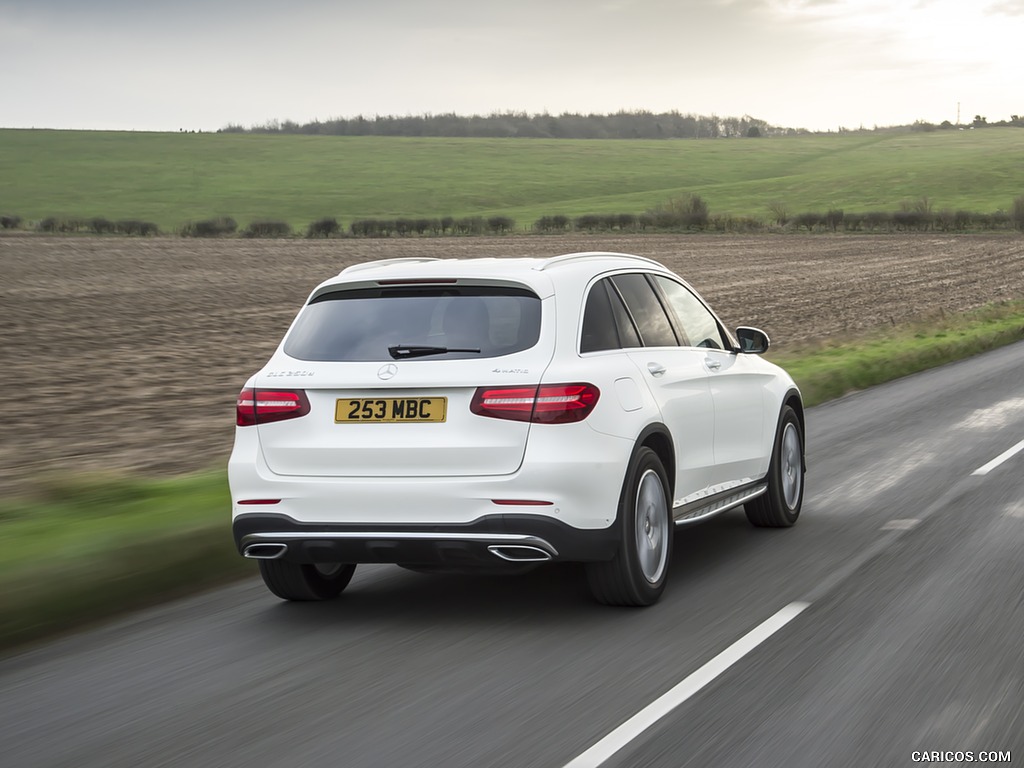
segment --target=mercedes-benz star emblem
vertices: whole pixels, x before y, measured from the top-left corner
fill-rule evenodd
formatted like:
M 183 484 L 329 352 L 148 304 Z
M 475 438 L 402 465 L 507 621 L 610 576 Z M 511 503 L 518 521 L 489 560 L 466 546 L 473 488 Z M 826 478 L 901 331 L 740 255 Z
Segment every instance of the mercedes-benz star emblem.
M 377 373 L 379 379 L 388 380 L 394 377 L 398 371 L 398 366 L 393 363 L 389 363 L 382 366 Z

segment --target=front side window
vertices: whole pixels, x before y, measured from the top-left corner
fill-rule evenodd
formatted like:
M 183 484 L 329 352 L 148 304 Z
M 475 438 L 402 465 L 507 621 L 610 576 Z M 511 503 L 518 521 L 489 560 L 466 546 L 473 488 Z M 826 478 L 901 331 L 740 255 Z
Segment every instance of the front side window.
M 685 343 L 690 346 L 717 349 L 728 349 L 716 319 L 694 294 L 683 285 L 671 279 L 658 276 L 654 279 L 665 295 L 686 337 Z
M 502 286 L 446 286 L 442 287 L 384 287 L 334 291 L 316 296 L 297 318 L 283 349 L 292 358 L 313 361 L 389 361 L 396 358 L 390 349 L 415 347 L 434 349 L 422 359 L 470 359 L 502 356 L 528 349 L 537 343 L 540 334 L 541 300 L 529 290 Z M 443 352 L 442 349 L 471 350 Z

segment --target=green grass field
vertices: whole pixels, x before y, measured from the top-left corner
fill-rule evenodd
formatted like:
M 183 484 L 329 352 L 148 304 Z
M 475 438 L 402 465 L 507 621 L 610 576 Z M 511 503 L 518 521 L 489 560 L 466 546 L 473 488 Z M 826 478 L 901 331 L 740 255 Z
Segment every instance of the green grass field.
M 930 132 L 884 131 L 769 138 L 665 141 L 407 138 L 12 130 L 0 130 L 0 215 L 18 215 L 27 223 L 47 217 L 137 219 L 155 222 L 168 232 L 191 220 L 231 215 L 242 227 L 258 217 L 285 220 L 299 231 L 316 218 L 336 217 L 344 226 L 362 217 L 512 216 L 523 229 L 545 214 L 640 213 L 680 194 L 700 194 L 713 213 L 770 220 L 769 205 L 783 202 L 791 214 L 837 208 L 850 212 L 899 210 L 901 203 L 927 197 L 935 208 L 987 213 L 1008 209 L 1024 189 L 1018 169 L 1024 166 L 1024 130 L 1006 127 Z

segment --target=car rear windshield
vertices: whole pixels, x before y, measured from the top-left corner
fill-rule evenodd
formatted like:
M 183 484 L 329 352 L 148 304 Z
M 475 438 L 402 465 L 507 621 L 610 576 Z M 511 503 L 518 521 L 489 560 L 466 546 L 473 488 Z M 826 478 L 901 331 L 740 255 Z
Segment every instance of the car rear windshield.
M 527 289 L 502 286 L 420 286 L 416 287 L 383 287 L 331 292 L 316 296 L 297 318 L 283 349 L 292 358 L 313 361 L 391 361 L 404 350 L 408 357 L 427 360 L 448 359 L 472 359 L 503 356 L 530 348 L 538 342 L 540 329 L 541 300 Z

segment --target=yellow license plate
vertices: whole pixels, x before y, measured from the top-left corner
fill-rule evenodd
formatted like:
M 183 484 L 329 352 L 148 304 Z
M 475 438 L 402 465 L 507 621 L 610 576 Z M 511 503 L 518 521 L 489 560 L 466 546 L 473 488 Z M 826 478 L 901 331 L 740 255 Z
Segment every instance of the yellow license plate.
M 423 423 L 437 423 L 446 421 L 447 397 L 434 397 L 432 398 L 377 398 L 341 399 L 337 400 L 335 418 L 336 423 L 394 423 L 398 422 Z

